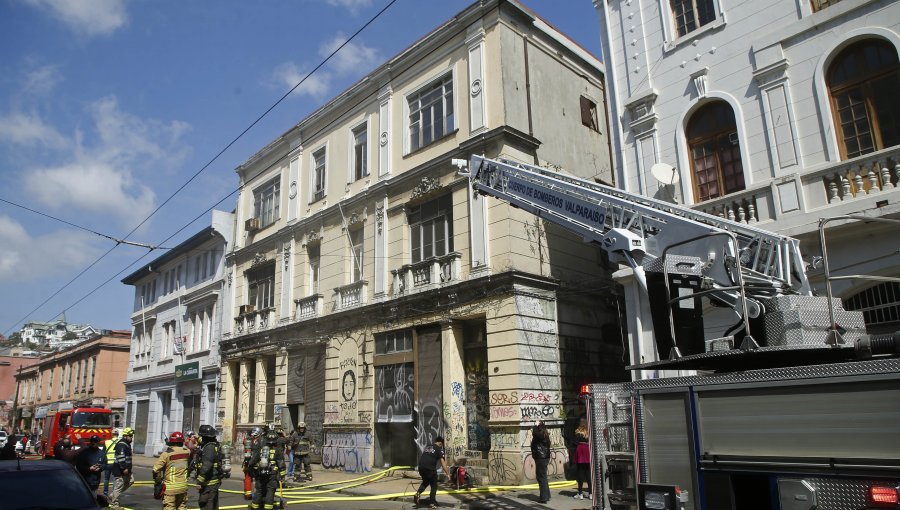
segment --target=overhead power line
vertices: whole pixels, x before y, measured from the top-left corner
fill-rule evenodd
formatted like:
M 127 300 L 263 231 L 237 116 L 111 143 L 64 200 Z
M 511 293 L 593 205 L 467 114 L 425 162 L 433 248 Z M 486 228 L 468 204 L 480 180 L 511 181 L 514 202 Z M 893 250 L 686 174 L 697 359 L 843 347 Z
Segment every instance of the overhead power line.
M 392 6 L 398 0 L 390 0 L 387 4 L 326 57 L 289 90 L 285 93 L 227 144 L 143 220 L 124 237 L 120 239 L 115 239 L 116 244 L 51 295 L 6 330 L 7 334 L 18 324 L 22 322 L 55 297 L 91 268 L 98 263 L 121 244 L 129 244 L 125 241 L 203 172 L 223 154 L 309 78 L 329 61 L 341 50 Z M 78 304 L 111 281 L 130 267 L 157 249 L 151 246 L 141 246 L 148 248 L 148 252 L 68 307 L 67 310 Z M 196 218 L 164 240 L 161 244 L 165 243 L 199 218 Z M 204 215 L 239 190 L 235 190 L 205 211 Z

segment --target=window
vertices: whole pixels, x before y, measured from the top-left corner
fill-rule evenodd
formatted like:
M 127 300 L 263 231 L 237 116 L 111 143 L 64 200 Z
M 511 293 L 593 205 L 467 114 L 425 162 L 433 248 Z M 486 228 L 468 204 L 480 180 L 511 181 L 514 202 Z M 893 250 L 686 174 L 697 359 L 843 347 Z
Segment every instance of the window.
M 714 0 L 670 0 L 673 15 L 678 36 L 681 37 L 715 20 L 716 16 L 714 4 Z
M 320 245 L 317 244 L 308 246 L 309 272 L 309 277 L 310 295 L 318 294 L 319 290 L 320 272 Z
M 843 50 L 829 67 L 827 78 L 835 119 L 842 157 L 848 159 L 900 144 L 900 97 L 896 92 L 900 86 L 900 66 L 897 53 L 893 46 L 886 41 L 869 39 L 854 44 Z
M 713 101 L 703 106 L 693 114 L 688 124 L 687 133 L 694 183 L 695 198 L 698 203 L 745 189 L 743 169 L 734 113 L 730 106 L 723 101 Z
M 325 197 L 326 175 L 326 150 L 324 147 L 313 154 L 314 165 L 313 186 L 313 195 L 312 200 L 313 202 L 321 199 Z
M 261 267 L 247 272 L 248 290 L 248 304 L 254 305 L 257 310 L 261 310 L 273 307 L 274 301 L 275 265 L 271 263 Z
M 597 108 L 595 103 L 587 97 L 581 96 L 580 101 L 581 120 L 583 125 L 595 131 L 600 132 L 597 114 Z
M 353 138 L 353 180 L 359 180 L 368 175 L 368 171 L 367 158 L 368 154 L 367 145 L 367 129 L 366 124 L 362 124 L 352 132 Z
M 391 354 L 403 352 L 411 352 L 413 347 L 412 330 L 405 330 L 375 336 L 375 354 L 380 355 Z
M 451 132 L 455 129 L 453 104 L 453 93 L 452 72 L 428 85 L 408 98 L 409 114 L 410 152 L 430 144 Z
M 351 254 L 351 261 L 352 265 L 351 274 L 351 283 L 360 281 L 363 276 L 363 265 L 364 261 L 363 256 L 364 255 L 363 248 L 363 234 L 364 232 L 362 228 L 359 228 L 354 230 L 349 231 Z
M 260 229 L 275 222 L 279 216 L 280 188 L 280 177 L 276 177 L 267 183 L 254 190 L 254 218 L 258 218 L 260 225 Z
M 408 219 L 411 230 L 411 248 L 412 262 L 416 263 L 429 258 L 445 255 L 453 250 L 452 213 L 452 198 L 451 194 L 445 194 L 437 199 L 409 208 Z
M 812 8 L 813 12 L 817 12 L 820 10 L 833 5 L 840 2 L 842 0 L 811 0 Z

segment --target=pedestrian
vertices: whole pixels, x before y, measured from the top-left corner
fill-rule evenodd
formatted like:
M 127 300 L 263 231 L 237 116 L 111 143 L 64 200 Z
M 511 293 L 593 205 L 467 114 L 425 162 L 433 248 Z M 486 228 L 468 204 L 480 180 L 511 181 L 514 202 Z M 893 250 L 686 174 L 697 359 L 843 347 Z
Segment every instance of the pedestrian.
M 169 436 L 166 450 L 162 453 L 152 469 L 154 481 L 157 483 L 161 482 L 166 485 L 163 500 L 163 510 L 186 510 L 188 497 L 187 491 L 188 485 L 188 464 L 190 453 L 184 446 L 184 436 L 179 430 Z
M 199 427 L 199 448 L 196 480 L 199 487 L 199 497 L 198 502 L 201 510 L 217 510 L 219 489 L 222 479 L 226 477 L 223 467 L 224 461 L 219 443 L 216 438 L 216 430 L 210 425 L 206 424 Z
M 302 468 L 308 481 L 312 481 L 312 475 L 310 461 L 311 441 L 307 434 L 305 422 L 299 422 L 296 430 L 292 435 L 291 445 L 294 469 L 298 471 Z
M 72 463 L 74 460 L 74 456 L 76 452 L 73 448 L 71 437 L 65 436 L 57 442 L 54 448 L 54 459 L 60 460 Z
M 132 472 L 132 450 L 131 445 L 133 440 L 134 432 L 129 426 L 123 430 L 121 439 L 115 444 L 112 472 L 112 476 L 114 477 L 113 490 L 110 496 L 110 507 L 114 509 L 121 509 L 119 502 L 120 497 L 134 482 L 134 478 Z
M 252 452 L 249 467 L 251 474 L 256 482 L 249 510 L 270 510 L 274 509 L 275 494 L 279 485 L 283 480 L 286 474 L 286 467 L 283 452 L 283 444 L 279 446 L 279 438 L 277 432 L 270 428 L 265 435 L 263 441 L 257 443 Z
M 109 489 L 110 481 L 113 477 L 112 470 L 115 463 L 115 448 L 118 442 L 121 440 L 122 432 L 117 429 L 113 431 L 112 437 L 104 442 L 104 454 L 102 470 L 103 472 L 103 495 L 109 497 Z M 131 430 L 129 426 L 125 430 Z
M 444 444 L 444 440 L 442 436 L 438 436 L 434 439 L 433 444 L 425 447 L 419 460 L 418 469 L 422 479 L 420 486 L 414 496 L 414 501 L 417 507 L 420 502 L 420 497 L 425 488 L 430 486 L 430 508 L 437 508 L 436 496 L 437 488 L 437 474 L 438 464 L 450 479 L 450 471 L 445 459 Z
M 104 452 L 100 447 L 101 438 L 96 435 L 92 435 L 87 446 L 78 450 L 75 456 L 75 467 L 85 480 L 93 492 L 96 493 L 101 482 L 102 474 L 102 465 L 104 456 Z
M 537 482 L 539 486 L 539 497 L 538 501 L 543 504 L 549 502 L 550 498 L 550 492 L 548 479 L 547 475 L 550 456 L 550 439 L 548 430 L 543 422 L 539 422 L 532 430 L 531 452 L 533 461 L 535 465 L 535 473 Z
M 576 468 L 577 487 L 578 491 L 574 497 L 576 499 L 591 499 L 591 491 L 592 493 L 590 468 L 591 464 L 589 442 L 589 433 L 587 425 L 587 419 L 582 417 L 579 425 L 575 432 L 575 441 L 576 443 L 574 463 Z M 583 493 L 582 488 L 585 483 L 587 491 Z

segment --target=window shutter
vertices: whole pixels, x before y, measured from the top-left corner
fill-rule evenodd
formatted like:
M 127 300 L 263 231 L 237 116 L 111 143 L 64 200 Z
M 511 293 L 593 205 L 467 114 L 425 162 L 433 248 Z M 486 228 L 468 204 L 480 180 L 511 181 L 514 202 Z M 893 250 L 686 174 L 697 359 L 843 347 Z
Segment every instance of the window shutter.
M 592 102 L 587 98 L 581 95 L 580 99 L 581 121 L 584 126 L 589 127 L 593 127 L 592 114 Z

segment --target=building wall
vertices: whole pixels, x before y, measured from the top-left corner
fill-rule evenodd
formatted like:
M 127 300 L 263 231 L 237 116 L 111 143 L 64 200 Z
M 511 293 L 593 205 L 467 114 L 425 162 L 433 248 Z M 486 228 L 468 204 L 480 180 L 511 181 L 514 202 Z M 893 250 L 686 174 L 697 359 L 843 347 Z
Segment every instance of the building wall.
M 618 336 L 602 337 L 603 325 L 616 320 L 615 308 L 604 302 L 592 314 L 585 312 L 595 301 L 574 297 L 611 279 L 596 250 L 581 239 L 497 200 L 474 196 L 452 160 L 476 153 L 551 166 L 590 179 L 611 179 L 603 113 L 603 78 L 597 60 L 547 27 L 535 29 L 533 14 L 514 2 L 475 4 L 292 128 L 236 169 L 244 188 L 238 200 L 235 250 L 228 255 L 227 292 L 232 298 L 223 336 L 223 385 L 219 403 L 226 438 L 238 446 L 252 427 L 270 423 L 292 426 L 303 415 L 316 440 L 314 452 L 325 467 L 363 473 L 374 466 L 414 464 L 422 448 L 438 435 L 445 436 L 450 457 L 480 463 L 485 479 L 511 483 L 535 476 L 528 463 L 527 431 L 539 418 L 554 426 L 555 458 L 562 463 L 567 457 L 561 433 L 579 388 L 562 386 L 588 377 L 581 366 L 561 359 L 577 348 L 594 359 L 615 354 L 608 380 L 622 378 Z M 452 77 L 454 129 L 431 144 L 409 151 L 409 97 L 448 72 Z M 413 265 L 410 210 L 449 196 L 453 246 L 449 254 Z M 254 188 L 280 178 L 279 217 L 271 226 L 250 233 L 241 227 L 253 216 Z M 274 309 L 248 312 L 248 272 L 274 262 Z M 367 121 L 370 176 L 348 183 L 352 128 Z M 325 198 L 310 203 L 313 154 L 326 147 L 328 179 Z M 352 284 L 353 261 L 347 234 L 361 230 L 364 247 L 362 281 Z M 596 131 L 581 124 L 580 96 L 595 99 L 599 122 Z M 386 354 L 378 351 L 387 336 L 409 335 L 411 349 Z M 321 264 L 318 294 L 310 286 L 309 249 L 318 246 Z M 522 117 L 526 67 L 530 77 L 532 120 Z M 310 384 L 312 366 L 320 368 L 321 387 Z M 598 342 L 575 345 L 568 337 L 598 338 Z M 520 88 L 510 86 L 506 75 L 519 73 Z M 315 355 L 322 348 L 324 366 L 312 365 Z M 301 367 L 307 380 L 303 389 L 296 386 Z

